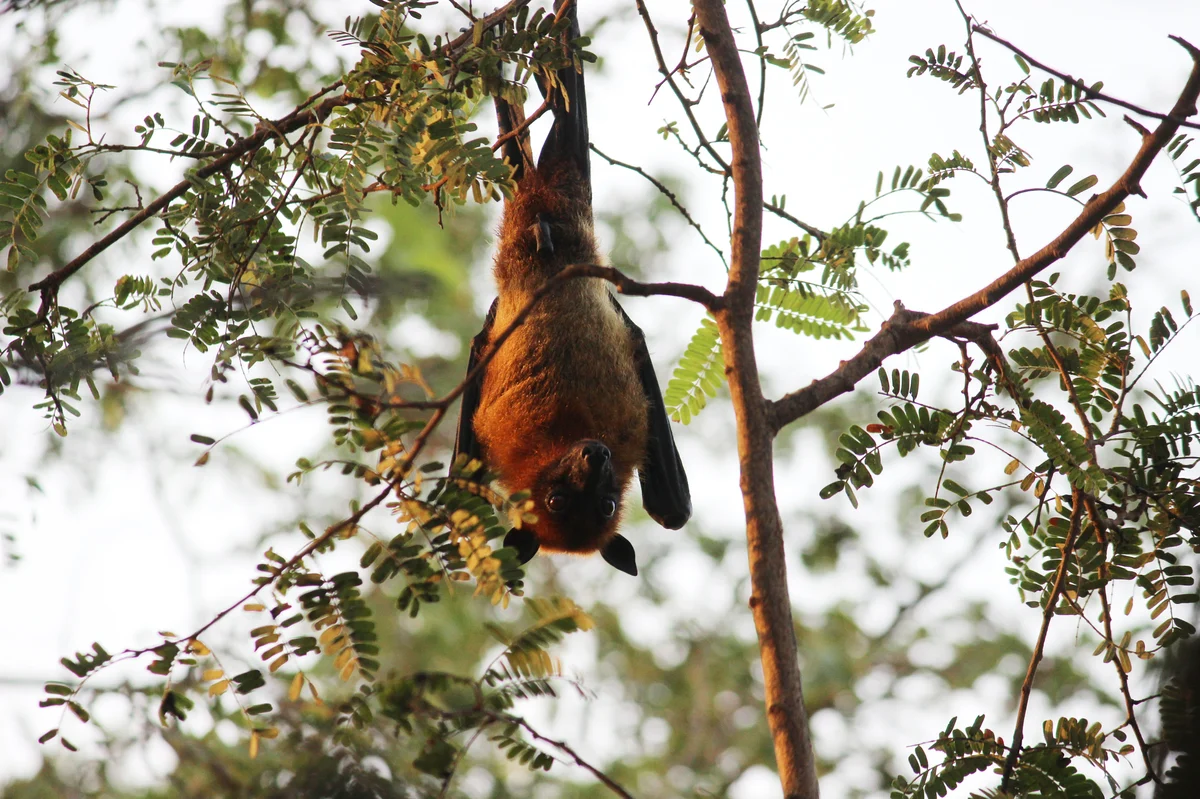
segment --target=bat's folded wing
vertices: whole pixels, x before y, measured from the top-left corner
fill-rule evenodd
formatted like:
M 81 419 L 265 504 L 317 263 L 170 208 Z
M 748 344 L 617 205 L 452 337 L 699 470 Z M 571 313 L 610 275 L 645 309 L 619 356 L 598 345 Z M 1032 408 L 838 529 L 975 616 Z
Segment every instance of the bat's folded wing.
M 667 529 L 679 529 L 689 520 L 692 510 L 688 479 L 674 441 L 671 426 L 642 331 L 626 314 L 614 298 L 613 302 L 630 332 L 634 357 L 639 373 L 639 377 L 648 405 L 648 436 L 646 461 L 639 473 L 644 508 L 653 519 Z
M 467 374 L 471 379 L 462 392 L 459 418 L 454 451 L 455 460 L 462 453 L 473 459 L 481 459 L 481 448 L 474 429 L 474 418 L 479 406 L 483 381 L 483 373 L 472 375 L 480 361 L 489 341 L 497 307 L 497 301 L 494 301 L 487 315 L 482 331 L 473 338 L 468 360 Z

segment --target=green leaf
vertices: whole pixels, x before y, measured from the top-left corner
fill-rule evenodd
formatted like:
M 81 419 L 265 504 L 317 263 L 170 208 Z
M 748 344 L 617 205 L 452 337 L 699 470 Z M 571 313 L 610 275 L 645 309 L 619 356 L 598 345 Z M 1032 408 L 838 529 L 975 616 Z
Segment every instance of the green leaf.
M 1067 189 L 1066 195 L 1073 197 L 1097 184 L 1098 179 L 1095 175 L 1091 175 L 1077 182 Z
M 1046 184 L 1046 188 L 1051 189 L 1055 188 L 1073 171 L 1073 167 L 1069 165 L 1064 165 L 1057 170 L 1051 177 Z

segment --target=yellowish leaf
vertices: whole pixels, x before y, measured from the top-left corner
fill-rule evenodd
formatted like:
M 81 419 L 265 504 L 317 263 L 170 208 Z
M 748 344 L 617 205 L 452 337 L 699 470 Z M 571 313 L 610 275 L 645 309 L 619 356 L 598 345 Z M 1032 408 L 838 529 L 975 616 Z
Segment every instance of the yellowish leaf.
M 320 644 L 324 646 L 329 644 L 344 632 L 343 627 L 339 624 L 330 627 L 323 632 L 319 639 Z

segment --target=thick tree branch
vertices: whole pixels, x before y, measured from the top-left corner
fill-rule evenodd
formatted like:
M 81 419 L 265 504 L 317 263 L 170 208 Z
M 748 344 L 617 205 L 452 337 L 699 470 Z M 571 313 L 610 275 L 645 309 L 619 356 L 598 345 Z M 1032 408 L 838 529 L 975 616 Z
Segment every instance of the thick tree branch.
M 808 729 L 788 586 L 782 522 L 774 494 L 772 436 L 767 404 L 762 395 L 753 346 L 752 327 L 762 239 L 763 189 L 759 139 L 754 107 L 741 59 L 721 0 L 693 0 L 698 28 L 710 57 L 725 108 L 732 151 L 731 169 L 735 198 L 729 278 L 724 297 L 726 306 L 715 313 L 727 364 L 727 376 L 737 424 L 738 449 L 752 591 L 750 601 L 760 645 L 768 723 L 772 734 L 779 775 L 786 799 L 816 799 L 818 792 L 815 764 Z
M 1126 171 L 1106 190 L 1090 199 L 1076 218 L 1054 239 L 1035 253 L 1019 261 L 1009 270 L 985 287 L 936 313 L 912 317 L 910 312 L 893 314 L 855 356 L 844 362 L 834 372 L 769 404 L 775 431 L 809 413 L 834 398 L 853 389 L 858 382 L 876 370 L 887 357 L 904 351 L 932 337 L 944 334 L 963 321 L 998 302 L 1014 289 L 1060 259 L 1107 215 L 1132 194 L 1144 196 L 1139 183 L 1153 160 L 1177 132 L 1181 121 L 1195 115 L 1197 98 L 1200 94 L 1200 50 L 1172 36 L 1193 55 L 1192 71 L 1172 110 L 1153 132 L 1144 134 L 1142 144 Z
M 536 121 L 548 111 L 550 110 L 551 106 L 550 100 L 547 99 L 530 115 L 526 118 L 518 125 L 511 130 L 497 137 L 490 148 L 493 152 L 500 148 L 504 143 L 521 135 Z

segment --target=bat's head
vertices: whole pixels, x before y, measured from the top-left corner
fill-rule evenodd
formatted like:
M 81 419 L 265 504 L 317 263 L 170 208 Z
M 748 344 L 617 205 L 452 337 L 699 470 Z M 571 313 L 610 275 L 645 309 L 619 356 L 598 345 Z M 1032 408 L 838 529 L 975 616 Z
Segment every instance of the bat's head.
M 571 446 L 562 457 L 542 469 L 531 489 L 538 521 L 536 527 L 538 540 L 548 549 L 581 552 L 594 551 L 605 543 L 617 528 L 622 493 L 613 464 L 610 449 L 598 440 L 583 439 Z

